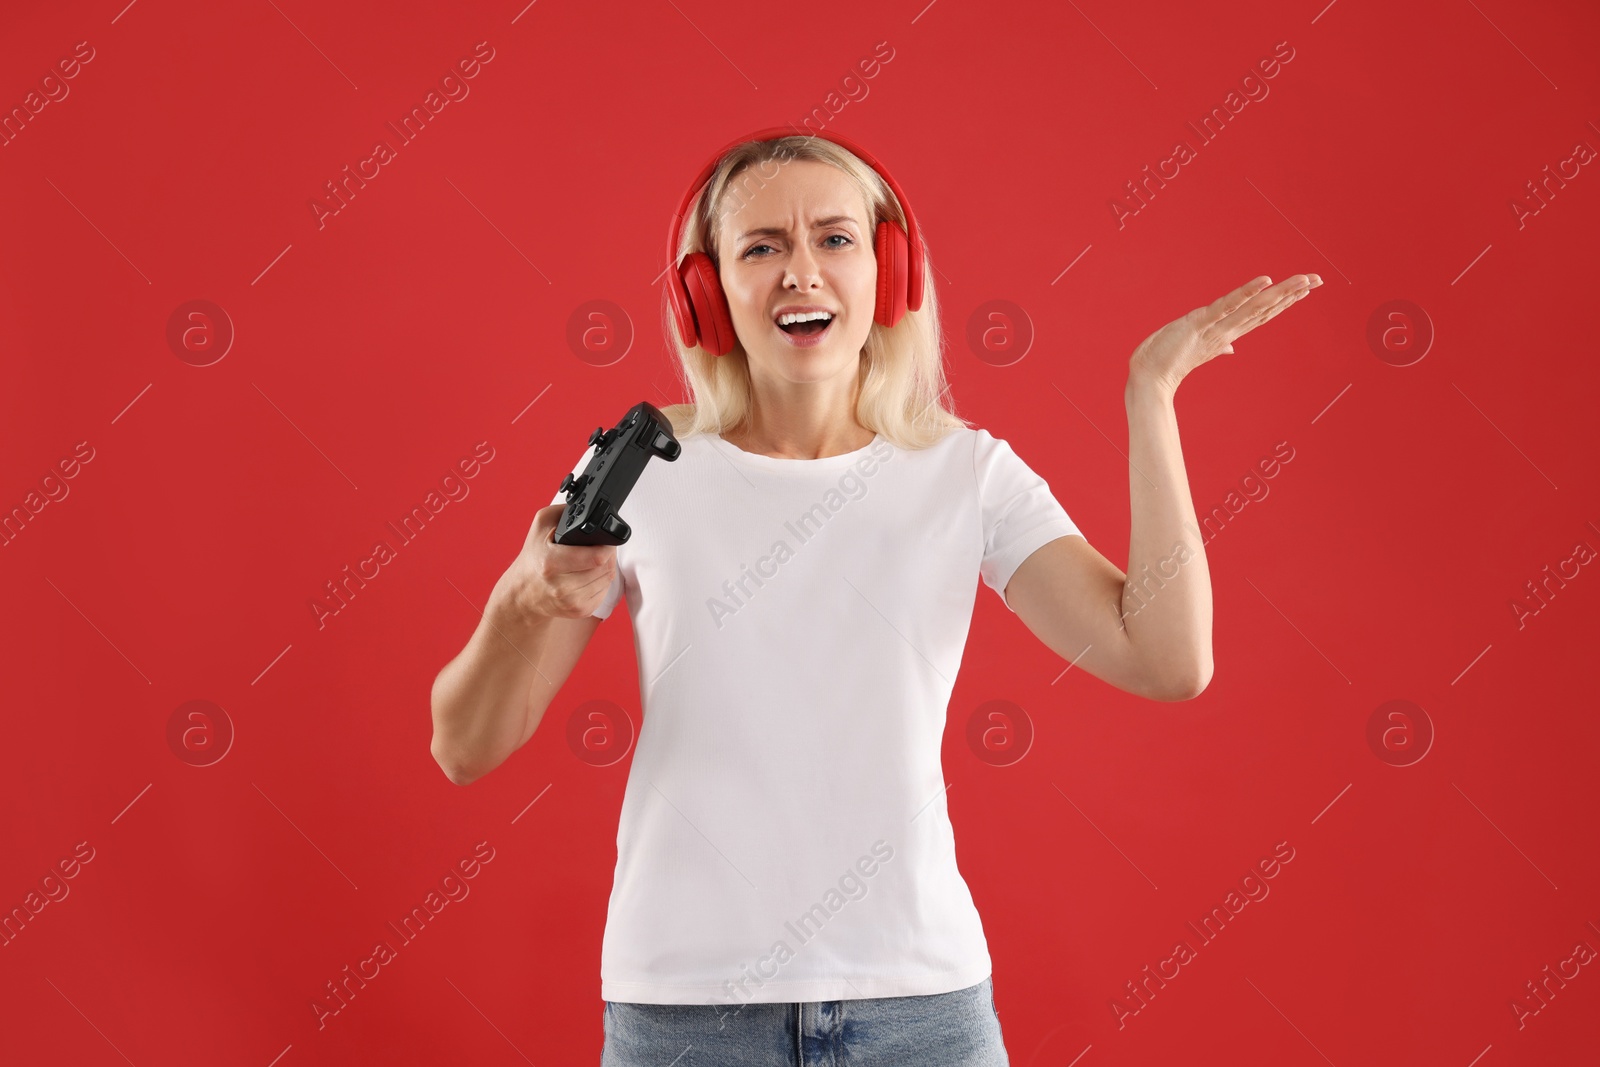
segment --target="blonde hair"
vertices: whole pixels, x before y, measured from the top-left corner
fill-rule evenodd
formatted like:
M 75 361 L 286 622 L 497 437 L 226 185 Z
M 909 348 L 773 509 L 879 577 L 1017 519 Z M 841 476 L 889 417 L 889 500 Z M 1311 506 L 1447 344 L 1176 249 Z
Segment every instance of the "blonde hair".
M 924 238 L 924 281 L 921 308 L 906 312 L 893 328 L 874 321 L 861 352 L 861 383 L 855 415 L 860 423 L 904 450 L 922 449 L 969 423 L 947 405 L 943 357 L 945 342 L 939 315 L 939 302 Z M 754 166 L 798 160 L 821 162 L 837 167 L 862 191 L 869 211 L 869 240 L 879 221 L 887 218 L 906 228 L 906 215 L 891 190 L 875 170 L 846 148 L 816 136 L 792 135 L 764 141 L 747 141 L 731 149 L 722 159 L 689 210 L 671 271 L 689 252 L 702 251 L 718 264 L 717 238 L 724 196 L 741 194 L 731 186 L 742 173 L 762 182 Z M 669 343 L 677 352 L 680 381 L 694 402 L 661 408 L 678 437 L 737 430 L 749 416 L 754 403 L 747 354 L 737 337 L 730 353 L 714 357 L 701 346 L 684 346 L 665 297 L 662 322 Z

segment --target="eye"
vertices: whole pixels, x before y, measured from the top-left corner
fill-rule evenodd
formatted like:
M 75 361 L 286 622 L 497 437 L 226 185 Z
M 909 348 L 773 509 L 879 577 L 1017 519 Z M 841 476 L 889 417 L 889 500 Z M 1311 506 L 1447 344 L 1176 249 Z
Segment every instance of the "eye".
M 750 256 L 760 248 L 770 248 L 771 246 L 764 244 L 759 244 L 747 250 L 740 258 L 750 258 Z
M 843 239 L 846 243 L 846 245 L 854 243 L 847 235 L 841 233 L 832 235 L 826 240 L 830 240 L 836 237 Z M 846 246 L 844 245 L 840 245 L 836 246 L 830 246 L 836 248 L 841 248 Z

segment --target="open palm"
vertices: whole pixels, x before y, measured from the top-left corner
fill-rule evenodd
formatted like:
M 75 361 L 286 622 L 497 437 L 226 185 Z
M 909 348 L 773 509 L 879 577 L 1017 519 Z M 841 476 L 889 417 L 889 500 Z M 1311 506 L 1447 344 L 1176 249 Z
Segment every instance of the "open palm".
M 1232 341 L 1281 313 L 1323 282 L 1319 274 L 1298 274 L 1274 285 L 1268 276 L 1258 276 L 1206 306 L 1197 308 L 1154 332 L 1139 345 L 1130 360 L 1130 374 L 1150 377 L 1174 389 L 1192 370 L 1218 355 L 1234 352 Z

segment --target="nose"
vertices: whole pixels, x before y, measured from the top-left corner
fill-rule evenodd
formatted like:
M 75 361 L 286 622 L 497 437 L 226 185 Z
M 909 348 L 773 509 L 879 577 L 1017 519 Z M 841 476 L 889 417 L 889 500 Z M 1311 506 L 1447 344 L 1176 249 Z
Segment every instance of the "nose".
M 814 250 L 807 244 L 802 242 L 796 246 L 798 249 L 790 259 L 784 279 L 784 287 L 789 288 L 806 289 L 819 287 L 821 281 Z

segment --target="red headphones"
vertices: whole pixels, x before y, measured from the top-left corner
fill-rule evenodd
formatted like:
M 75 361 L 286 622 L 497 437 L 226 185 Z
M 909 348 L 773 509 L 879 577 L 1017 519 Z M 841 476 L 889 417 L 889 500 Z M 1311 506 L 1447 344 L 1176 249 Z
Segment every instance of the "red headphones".
M 681 339 L 689 348 L 699 344 L 715 356 L 730 353 L 737 338 L 716 267 L 705 252 L 690 252 L 679 265 L 676 260 L 681 228 L 692 203 L 728 151 L 743 143 L 797 135 L 793 127 L 770 127 L 731 142 L 720 149 L 691 185 L 669 226 L 667 294 Z M 908 201 L 894 178 L 867 152 L 839 135 L 803 134 L 832 142 L 850 151 L 874 169 L 894 193 L 907 220 L 909 232 L 891 219 L 879 222 L 873 239 L 878 269 L 874 321 L 893 327 L 908 310 L 918 310 L 922 304 L 924 277 L 924 255 L 921 235 Z

